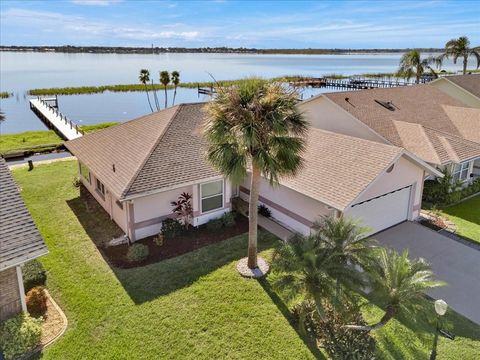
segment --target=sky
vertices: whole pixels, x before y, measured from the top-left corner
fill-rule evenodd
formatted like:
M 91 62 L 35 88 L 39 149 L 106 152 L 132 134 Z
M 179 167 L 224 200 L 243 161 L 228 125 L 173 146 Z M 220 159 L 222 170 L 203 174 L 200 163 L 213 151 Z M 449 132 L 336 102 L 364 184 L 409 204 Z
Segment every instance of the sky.
M 0 45 L 71 45 L 116 46 L 204 47 L 211 46 L 270 48 L 389 48 L 442 47 L 449 39 L 465 35 L 469 37 L 473 45 L 480 45 L 480 0 L 450 1 L 399 1 L 231 1 L 227 0 L 197 1 L 85 0 L 15 1 L 0 0 Z

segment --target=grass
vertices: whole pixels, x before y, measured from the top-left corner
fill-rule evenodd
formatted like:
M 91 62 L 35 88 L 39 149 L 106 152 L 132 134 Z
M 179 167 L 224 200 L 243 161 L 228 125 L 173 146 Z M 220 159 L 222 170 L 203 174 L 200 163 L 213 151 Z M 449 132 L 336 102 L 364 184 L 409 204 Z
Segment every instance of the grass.
M 480 195 L 455 205 L 445 208 L 442 211 L 450 220 L 456 224 L 458 234 L 480 243 Z
M 23 152 L 35 152 L 42 153 L 54 151 L 62 145 L 64 141 L 52 129 L 47 131 L 29 131 L 20 133 L 0 135 L 0 154 Z M 117 124 L 116 122 L 107 122 L 109 123 L 104 123 L 92 125 L 85 125 L 79 127 L 87 133 L 89 133 Z
M 22 195 L 51 252 L 40 259 L 48 271 L 48 287 L 69 318 L 69 328 L 62 338 L 44 351 L 43 359 L 91 359 L 148 359 L 167 358 L 200 359 L 222 358 L 229 359 L 263 358 L 274 359 L 303 359 L 324 358 L 320 352 L 312 350 L 289 323 L 288 309 L 272 289 L 268 280 L 260 282 L 240 278 L 235 271 L 236 260 L 245 255 L 247 243 L 245 234 L 179 257 L 143 267 L 125 270 L 111 268 L 93 244 L 110 238 L 116 227 L 98 205 L 87 207 L 72 184 L 77 169 L 75 161 L 69 161 L 37 166 L 31 173 L 24 169 L 15 169 L 14 175 L 22 190 Z M 394 320 L 375 334 L 378 341 L 378 354 L 380 359 L 427 359 L 431 342 L 431 327 Z M 464 359 L 474 358 L 480 350 L 480 328 L 449 310 L 457 338 L 454 342 L 440 339 L 438 359 L 457 359 L 460 353 Z M 277 240 L 262 231 L 259 246 L 263 257 L 270 258 Z M 372 306 L 365 311 L 370 320 L 378 319 L 383 314 L 377 307 Z

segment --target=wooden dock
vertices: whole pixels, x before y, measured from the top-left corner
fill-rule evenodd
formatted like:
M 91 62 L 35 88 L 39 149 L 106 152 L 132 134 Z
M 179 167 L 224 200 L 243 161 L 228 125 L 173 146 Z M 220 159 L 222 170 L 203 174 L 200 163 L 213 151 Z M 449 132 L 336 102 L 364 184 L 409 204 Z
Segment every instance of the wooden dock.
M 60 136 L 66 140 L 70 140 L 75 139 L 84 135 L 84 132 L 73 122 L 64 115 L 58 111 L 57 98 L 41 98 L 39 97 L 34 99 L 30 99 L 30 109 L 50 128 L 56 131 Z
M 320 87 L 343 88 L 352 90 L 356 90 L 380 88 L 390 88 L 397 87 L 414 85 L 414 83 L 409 81 L 396 79 L 392 80 L 380 79 L 374 79 L 353 77 L 345 79 L 337 79 L 325 77 L 320 78 L 311 78 L 309 79 L 291 82 L 289 84 L 295 87 L 303 87 L 307 86 L 316 88 Z M 420 83 L 427 83 L 429 79 L 422 79 Z

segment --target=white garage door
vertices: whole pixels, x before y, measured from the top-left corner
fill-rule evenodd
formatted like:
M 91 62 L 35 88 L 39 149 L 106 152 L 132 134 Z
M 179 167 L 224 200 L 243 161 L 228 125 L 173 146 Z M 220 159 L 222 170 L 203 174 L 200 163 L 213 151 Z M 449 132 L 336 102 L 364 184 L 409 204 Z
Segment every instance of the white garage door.
M 368 226 L 371 230 L 368 234 L 373 234 L 406 220 L 408 217 L 410 196 L 411 186 L 409 186 L 362 202 L 354 205 L 350 209 L 346 211 L 347 216 L 360 220 L 363 226 Z

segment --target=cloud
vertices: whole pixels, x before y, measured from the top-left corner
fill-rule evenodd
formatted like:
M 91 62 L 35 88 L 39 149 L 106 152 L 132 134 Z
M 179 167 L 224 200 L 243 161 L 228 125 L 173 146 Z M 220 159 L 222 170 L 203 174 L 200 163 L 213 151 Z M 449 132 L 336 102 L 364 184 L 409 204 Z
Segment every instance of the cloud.
M 97 6 L 106 6 L 121 2 L 124 0 L 71 0 L 71 3 L 78 5 Z

